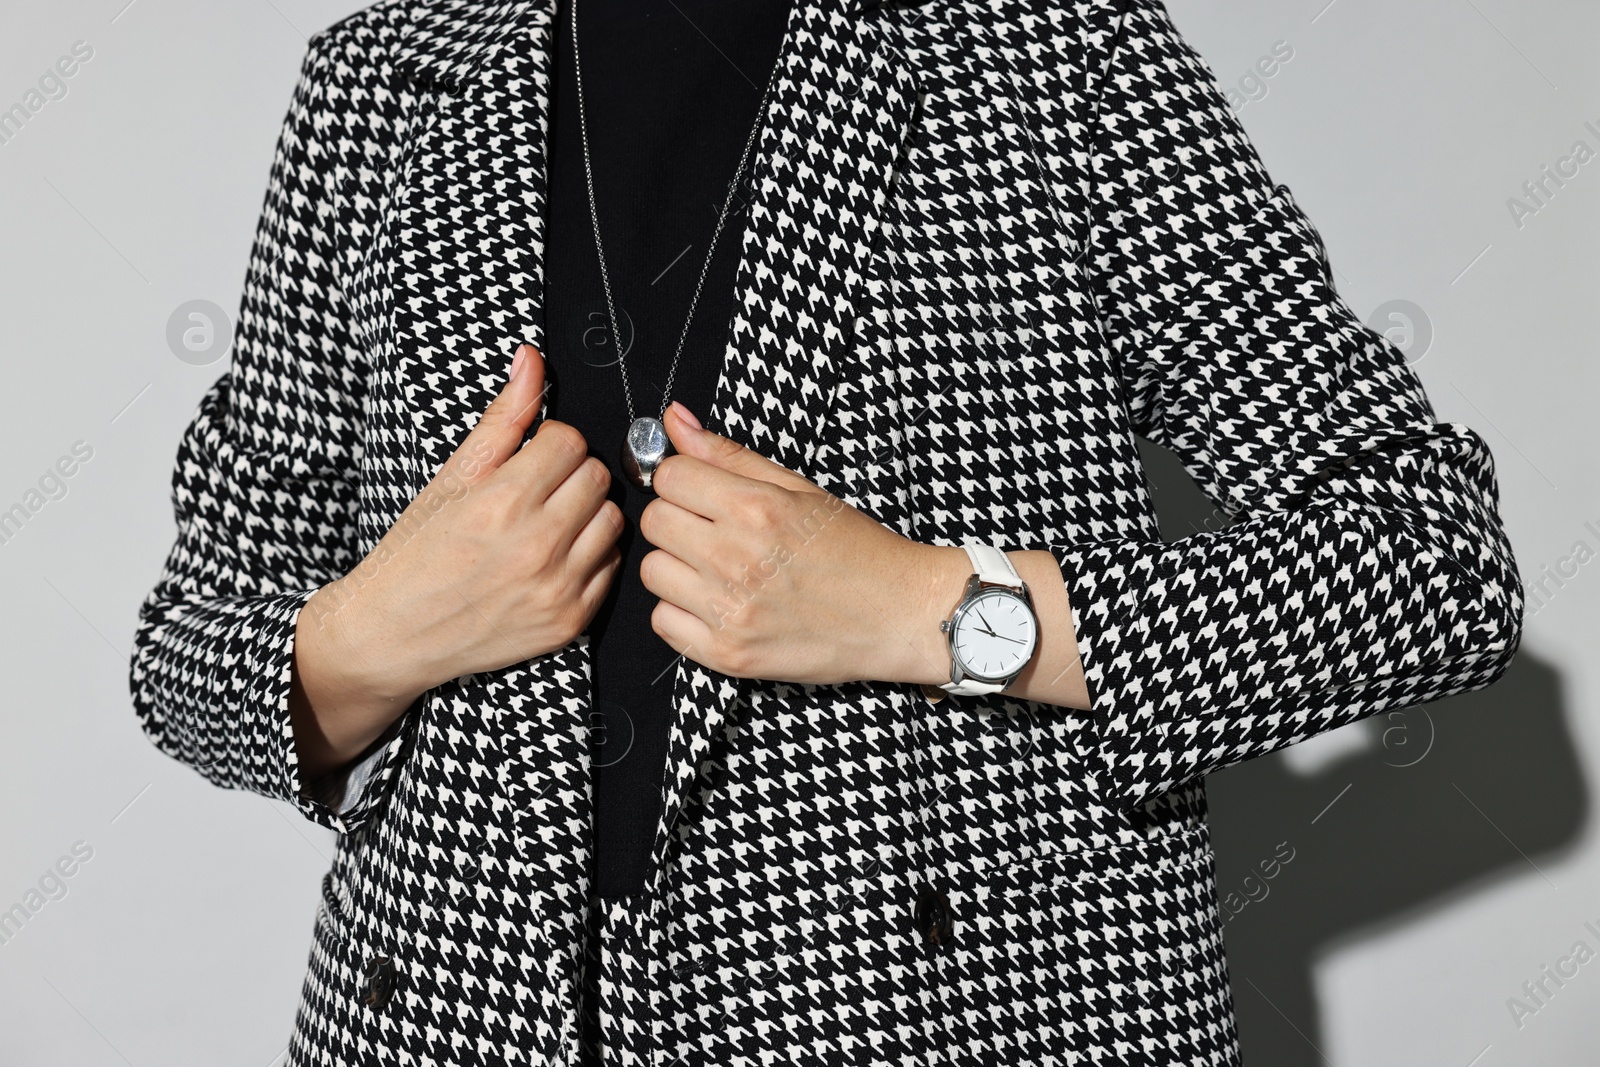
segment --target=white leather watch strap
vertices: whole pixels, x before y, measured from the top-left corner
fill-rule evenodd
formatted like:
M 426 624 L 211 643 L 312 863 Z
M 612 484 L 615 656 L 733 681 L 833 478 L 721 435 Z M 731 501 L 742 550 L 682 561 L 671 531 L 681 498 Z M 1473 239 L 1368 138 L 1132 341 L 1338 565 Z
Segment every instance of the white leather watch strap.
M 962 546 L 971 560 L 976 574 L 983 583 L 1000 585 L 1019 590 L 1023 589 L 1023 582 L 1005 552 L 994 546 L 973 542 L 965 542 Z
M 1007 683 L 984 682 L 967 676 L 959 683 L 944 683 L 937 687 L 956 696 L 967 696 L 988 695 L 1002 691 Z

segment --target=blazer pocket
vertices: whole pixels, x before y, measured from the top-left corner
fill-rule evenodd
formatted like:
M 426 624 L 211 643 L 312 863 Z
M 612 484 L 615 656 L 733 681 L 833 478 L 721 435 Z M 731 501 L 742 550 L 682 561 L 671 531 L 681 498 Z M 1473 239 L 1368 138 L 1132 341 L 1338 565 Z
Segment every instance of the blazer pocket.
M 328 870 L 321 879 L 321 892 L 317 914 L 317 927 L 319 935 L 324 934 L 342 944 L 348 940 L 350 928 L 348 913 L 348 905 L 344 897 L 344 890 L 333 870 Z
M 1000 1048 L 1005 1062 L 1085 1062 L 1108 1049 L 1120 1049 L 1118 1063 L 1213 1062 L 1232 1026 L 1231 1004 L 1215 897 L 1213 859 L 1204 827 L 1138 844 L 1056 854 L 956 882 L 947 893 L 952 932 L 935 957 L 930 1000 L 939 1006 L 939 1026 L 934 1038 L 946 1063 L 979 1065 Z M 1180 1032 L 1211 1035 L 1219 1041 L 1215 1048 L 1145 1048 L 1154 1020 L 1189 1019 Z
M 706 931 L 675 931 L 654 980 L 665 993 L 655 1026 L 666 1054 L 693 1049 L 692 1062 L 734 1062 L 769 1051 L 772 1033 L 783 1032 L 792 1063 L 829 1062 L 849 1033 L 875 1032 L 885 1043 L 840 1062 L 921 1062 L 926 1045 L 923 1039 L 928 1019 L 910 1019 L 907 1012 L 923 1013 L 930 957 L 914 929 L 915 893 L 898 876 L 886 876 L 767 894 L 737 904 L 723 901 L 698 917 Z
M 360 908 L 337 870 L 331 870 L 323 876 L 318 912 L 317 938 L 326 941 L 330 956 L 348 966 L 354 975 L 360 975 L 374 958 L 390 956 L 389 952 L 372 933 L 373 916 Z M 355 986 L 350 986 L 350 992 L 360 992 Z
M 309 979 L 317 985 L 320 1008 L 356 1033 L 371 1025 L 389 1034 L 402 1012 L 411 967 L 395 933 L 394 924 L 377 902 L 393 895 L 378 882 L 389 875 L 378 853 L 372 826 L 346 838 L 332 868 L 322 876 Z
M 349 897 L 335 871 L 330 871 L 323 875 L 306 986 L 308 998 L 313 989 L 317 991 L 317 1009 L 331 1018 L 337 1018 L 339 1026 L 359 1028 L 366 1009 L 361 1002 L 363 980 L 368 954 L 365 944 L 357 935 Z

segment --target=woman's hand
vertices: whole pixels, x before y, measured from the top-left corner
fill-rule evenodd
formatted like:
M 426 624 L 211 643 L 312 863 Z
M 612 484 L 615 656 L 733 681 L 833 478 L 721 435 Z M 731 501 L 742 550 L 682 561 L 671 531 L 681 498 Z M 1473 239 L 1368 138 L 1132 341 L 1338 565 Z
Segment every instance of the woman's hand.
M 961 548 L 923 545 L 903 537 L 792 472 L 727 439 L 704 430 L 682 404 L 673 403 L 664 422 L 677 453 L 663 461 L 653 478 L 658 497 L 644 509 L 639 532 L 656 548 L 642 559 L 641 580 L 660 600 L 652 615 L 652 627 L 670 646 L 696 662 L 730 676 L 813 683 L 865 680 L 938 683 L 949 679 L 949 655 L 937 622 L 951 610 L 971 569 Z
M 306 778 L 340 765 L 364 750 L 423 692 L 455 677 L 504 667 L 560 648 L 580 634 L 598 608 L 621 562 L 616 542 L 623 522 L 619 508 L 607 499 L 610 478 L 603 462 L 589 456 L 583 436 L 570 425 L 546 420 L 526 446 L 520 442 L 538 412 L 544 386 L 544 358 L 530 345 L 518 350 L 508 381 L 460 447 L 365 559 L 347 575 L 316 592 L 302 611 L 296 631 L 296 734 Z
M 959 601 L 973 567 L 961 547 L 923 545 L 901 536 L 800 476 L 731 441 L 703 430 L 686 408 L 674 402 L 667 415 L 666 426 L 678 454 L 664 460 L 653 480 L 659 496 L 642 513 L 641 532 L 656 548 L 642 560 L 641 579 L 661 599 L 652 616 L 653 628 L 671 647 L 698 663 L 730 676 L 822 684 L 856 681 L 903 682 L 932 686 L 950 681 L 951 662 L 947 639 L 938 627 Z M 1030 591 L 1041 629 L 1036 655 L 1006 690 L 1012 697 L 1077 709 L 1091 708 L 1064 577 L 1050 550 L 1007 552 Z

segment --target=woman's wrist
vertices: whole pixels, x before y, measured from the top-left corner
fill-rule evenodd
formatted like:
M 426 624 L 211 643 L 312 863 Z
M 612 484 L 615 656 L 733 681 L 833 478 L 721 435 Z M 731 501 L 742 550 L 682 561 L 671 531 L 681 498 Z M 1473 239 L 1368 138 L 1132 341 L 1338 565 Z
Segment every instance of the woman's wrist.
M 311 779 L 353 760 L 387 729 L 429 686 L 410 676 L 406 663 L 394 657 L 399 643 L 377 633 L 357 599 L 348 597 L 341 579 L 325 586 L 306 601 L 296 626 L 291 710 L 304 779 Z
M 888 623 L 878 637 L 884 671 L 873 680 L 938 686 L 950 681 L 950 652 L 947 638 L 939 624 L 952 615 L 972 571 L 971 561 L 961 547 L 914 544 L 903 566 L 895 568 L 897 592 L 885 596 L 895 610 L 885 612 Z M 1030 592 L 1040 631 L 1038 651 L 1005 692 L 1013 697 L 1080 709 L 1091 707 L 1078 651 L 1075 623 L 1062 572 L 1052 553 L 1047 550 L 1014 550 L 1006 553 Z
M 947 619 L 960 598 L 964 583 L 971 572 L 970 561 L 962 548 L 914 543 L 903 567 L 899 568 L 895 584 L 898 589 L 885 598 L 884 617 L 888 624 L 881 627 L 882 675 L 872 680 L 916 684 L 937 685 L 950 681 L 950 660 L 947 639 L 939 624 Z

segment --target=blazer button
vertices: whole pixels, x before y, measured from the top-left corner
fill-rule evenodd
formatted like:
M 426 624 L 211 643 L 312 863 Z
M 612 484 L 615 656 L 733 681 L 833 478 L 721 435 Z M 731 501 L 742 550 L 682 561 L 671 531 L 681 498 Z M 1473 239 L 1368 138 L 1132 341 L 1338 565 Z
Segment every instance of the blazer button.
M 929 887 L 918 895 L 914 916 L 915 927 L 924 943 L 938 946 L 950 943 L 953 936 L 954 916 L 947 895 Z
M 362 1003 L 375 1010 L 380 1009 L 387 1005 L 395 990 L 397 973 L 393 960 L 388 957 L 376 957 L 368 962 L 362 976 Z

